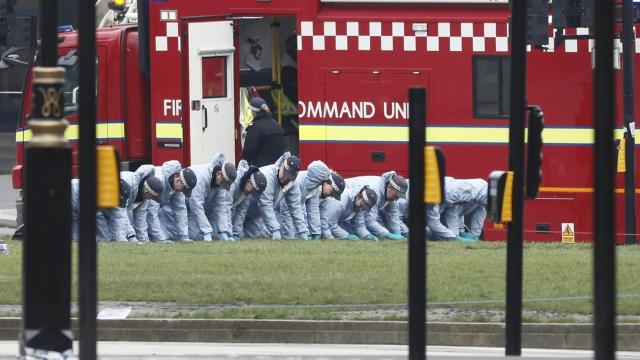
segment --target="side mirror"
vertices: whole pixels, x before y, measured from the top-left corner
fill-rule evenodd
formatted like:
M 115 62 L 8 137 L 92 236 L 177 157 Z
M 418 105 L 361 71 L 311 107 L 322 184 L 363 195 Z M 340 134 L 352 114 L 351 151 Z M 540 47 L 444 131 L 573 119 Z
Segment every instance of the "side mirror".
M 15 52 L 24 49 L 23 47 L 12 47 L 0 55 L 0 70 L 8 69 L 15 65 L 27 66 L 31 65 L 29 63 L 22 60 L 20 60 L 20 55 Z

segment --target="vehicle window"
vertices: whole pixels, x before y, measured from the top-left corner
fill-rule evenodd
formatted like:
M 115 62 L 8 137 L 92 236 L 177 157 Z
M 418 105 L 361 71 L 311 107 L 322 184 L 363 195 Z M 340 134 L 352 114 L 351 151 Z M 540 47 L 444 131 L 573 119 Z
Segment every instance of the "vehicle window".
M 473 59 L 473 109 L 475 118 L 503 118 L 509 116 L 510 97 L 509 93 L 510 79 L 510 59 L 506 56 L 475 56 Z
M 227 97 L 226 70 L 226 57 L 204 57 L 202 60 L 202 98 L 218 98 Z
M 79 61 L 77 50 L 71 50 L 66 54 L 58 58 L 58 65 L 64 67 L 66 71 L 65 73 L 64 96 L 64 116 L 78 112 L 78 74 Z

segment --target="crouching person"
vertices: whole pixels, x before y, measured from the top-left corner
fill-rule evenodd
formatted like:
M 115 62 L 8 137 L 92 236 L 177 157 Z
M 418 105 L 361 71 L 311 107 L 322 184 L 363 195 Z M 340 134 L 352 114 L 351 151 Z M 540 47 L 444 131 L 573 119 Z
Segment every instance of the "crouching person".
M 456 238 L 455 234 L 442 223 L 440 217 L 440 205 L 426 205 L 425 210 L 425 217 L 426 221 L 425 232 L 426 239 L 435 240 L 455 240 Z M 402 219 L 401 230 L 404 236 L 408 236 L 409 232 L 408 224 L 409 224 L 409 205 L 407 199 L 398 199 L 398 204 Z
M 130 224 L 126 210 L 129 196 L 131 192 L 130 186 L 124 181 L 120 179 L 119 187 L 120 195 L 119 207 L 110 209 L 98 209 L 96 216 L 96 236 L 99 241 L 106 241 L 127 242 L 138 243 L 135 232 Z
M 427 205 L 426 210 L 427 238 L 431 240 L 456 240 L 458 236 L 457 232 L 453 231 L 443 224 L 441 220 L 443 205 L 435 204 L 437 205 Z
M 487 182 L 481 179 L 463 180 L 445 177 L 445 198 L 443 203 L 439 207 L 440 217 L 444 220 L 444 224 L 447 228 L 454 239 L 462 242 L 477 241 L 481 232 L 486 215 Z M 464 223 L 466 213 L 474 232 L 466 233 Z M 432 217 L 436 217 L 434 213 Z
M 264 174 L 267 180 L 267 187 L 258 200 L 250 198 L 250 205 L 247 212 L 243 230 L 245 236 L 254 238 L 267 237 L 273 239 L 282 239 L 282 225 L 278 218 L 279 212 L 277 208 L 280 202 L 284 199 L 289 210 L 294 224 L 296 238 L 308 240 L 308 229 L 301 208 L 301 202 L 300 189 L 295 186 L 295 180 L 299 171 L 300 159 L 286 152 L 277 160 L 275 164 L 261 167 L 260 171 Z
M 188 231 L 188 217 L 186 203 L 186 197 L 190 196 L 191 192 L 197 183 L 197 178 L 193 171 L 188 168 L 181 168 L 179 161 L 174 160 L 166 162 L 161 166 L 155 168 L 155 175 L 163 182 L 163 192 L 161 201 L 161 205 L 157 203 L 153 203 L 149 204 L 148 220 L 149 224 L 149 232 L 151 240 L 156 242 L 179 241 L 190 241 Z
M 376 240 L 378 239 L 367 230 L 365 222 L 365 214 L 369 212 L 375 205 L 377 201 L 377 193 L 366 185 L 360 188 L 350 188 L 345 191 L 340 200 L 330 199 L 326 202 L 327 220 L 327 224 L 332 236 L 339 239 L 352 240 L 366 239 L 369 240 Z
M 119 191 L 120 189 L 120 198 L 119 207 L 112 209 L 97 210 L 96 215 L 96 239 L 99 241 L 113 241 L 126 242 L 130 240 L 133 242 L 138 242 L 135 238 L 135 232 L 130 231 L 126 211 L 124 210 L 131 190 L 128 184 L 120 180 Z M 79 241 L 80 198 L 79 193 L 79 179 L 73 179 L 71 182 L 72 234 L 72 241 Z
M 248 209 L 252 198 L 257 200 L 267 187 L 267 180 L 264 174 L 261 173 L 258 167 L 252 165 L 250 166 L 246 160 L 241 160 L 238 166 L 236 179 L 231 186 L 229 192 L 229 199 L 231 203 L 229 210 L 230 214 L 231 224 L 233 239 L 239 239 L 244 236 L 243 228 Z
M 191 239 L 212 241 L 214 233 L 219 240 L 227 241 L 232 238 L 232 231 L 230 225 L 230 208 L 231 204 L 228 192 L 237 175 L 235 164 L 225 163 L 224 154 L 218 153 L 213 156 L 211 163 L 191 166 L 197 180 L 188 202 L 189 235 Z
M 332 171 L 321 161 L 314 161 L 308 166 L 307 171 L 300 171 L 295 181 L 295 186 L 299 188 L 301 195 L 301 210 L 310 233 L 310 238 L 314 240 L 320 240 L 322 233 L 322 217 L 320 204 L 324 199 L 332 197 L 339 200 L 342 193 L 345 187 L 345 181 L 340 175 Z M 280 214 L 285 238 L 293 238 L 293 223 L 292 218 L 286 203 L 280 204 Z
M 154 165 L 142 165 L 135 172 L 125 171 L 120 172 L 121 180 L 127 183 L 132 190 L 127 201 L 126 209 L 128 222 L 128 227 L 133 230 L 138 241 L 144 243 L 149 242 L 148 208 L 151 201 L 159 204 L 164 189 L 162 182 L 159 178 L 154 176 Z
M 406 198 L 406 193 L 408 189 L 408 182 L 401 176 L 391 171 L 378 176 L 364 176 L 346 179 L 347 186 L 359 188 L 366 185 L 377 192 L 377 202 L 370 212 L 365 215 L 365 219 L 368 230 L 376 237 L 394 240 L 407 239 L 401 235 L 401 216 L 396 199 Z
M 488 192 L 488 183 L 483 179 L 477 178 L 479 179 L 471 179 L 461 180 L 467 183 L 471 190 L 471 195 L 468 201 L 462 204 L 459 209 L 460 213 L 458 225 L 460 231 L 459 236 L 461 238 L 471 240 L 479 240 L 484 224 L 486 217 L 486 209 Z M 468 232 L 465 228 L 465 222 L 468 226 Z

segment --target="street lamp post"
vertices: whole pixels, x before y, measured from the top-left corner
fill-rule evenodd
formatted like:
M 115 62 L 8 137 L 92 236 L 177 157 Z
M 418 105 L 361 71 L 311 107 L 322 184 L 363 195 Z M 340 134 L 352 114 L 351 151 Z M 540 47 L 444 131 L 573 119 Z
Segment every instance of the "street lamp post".
M 57 28 L 56 20 L 57 0 L 40 0 L 40 37 L 39 66 L 34 69 L 32 117 L 28 124 L 32 132 L 32 138 L 26 146 L 24 160 L 24 215 L 25 229 L 23 259 L 23 330 L 21 338 L 21 355 L 28 356 L 52 357 L 57 356 L 68 357 L 72 352 L 72 340 L 70 318 L 71 278 L 71 213 L 70 208 L 71 150 L 64 136 L 67 124 L 64 118 L 64 101 L 63 92 L 65 70 L 57 66 Z

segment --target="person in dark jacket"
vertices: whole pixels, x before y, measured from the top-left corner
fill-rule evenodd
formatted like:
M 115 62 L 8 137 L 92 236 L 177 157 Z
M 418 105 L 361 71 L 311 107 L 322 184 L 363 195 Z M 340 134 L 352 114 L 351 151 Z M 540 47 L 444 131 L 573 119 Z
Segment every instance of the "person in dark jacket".
M 264 99 L 256 97 L 250 100 L 250 107 L 254 115 L 252 124 L 248 127 L 242 157 L 251 165 L 258 167 L 274 164 L 284 152 L 284 132 L 281 126 L 274 120 Z

